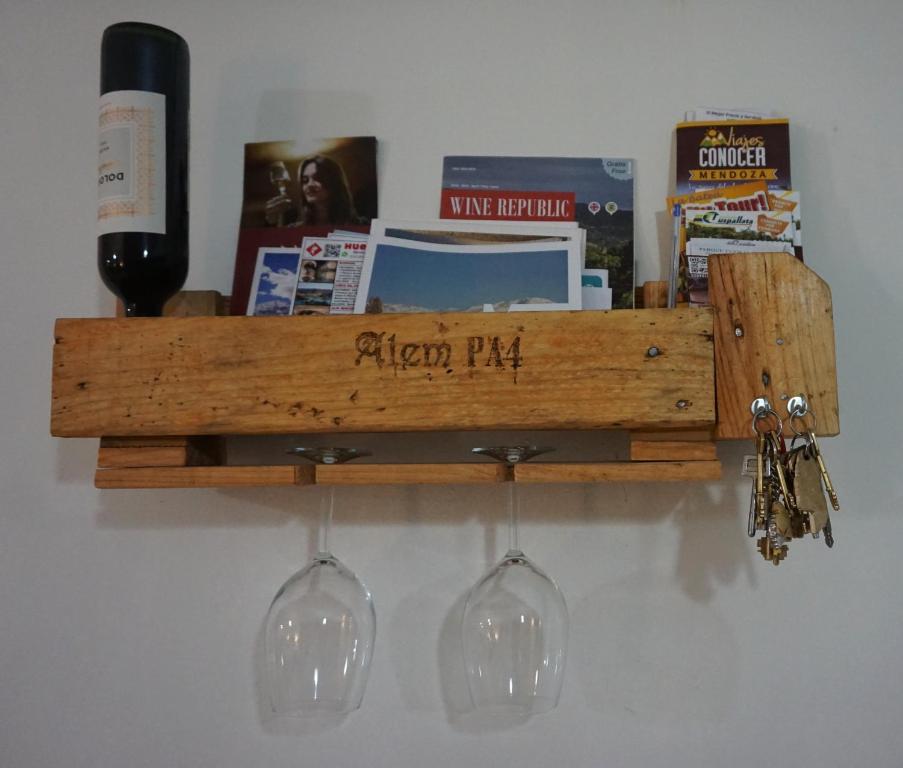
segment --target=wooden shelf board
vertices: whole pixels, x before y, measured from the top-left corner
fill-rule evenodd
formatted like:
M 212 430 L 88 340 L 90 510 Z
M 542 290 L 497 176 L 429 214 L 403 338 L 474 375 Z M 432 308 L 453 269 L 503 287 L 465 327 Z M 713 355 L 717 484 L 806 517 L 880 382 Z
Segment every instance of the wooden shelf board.
M 105 489 L 140 488 L 180 488 L 321 485 L 489 484 L 511 481 L 525 483 L 562 483 L 660 481 L 694 481 L 719 479 L 721 474 L 720 461 L 702 461 L 676 461 L 522 464 L 510 469 L 500 464 L 362 464 L 293 466 L 147 467 L 99 469 L 95 476 L 95 486 Z
M 711 461 L 649 461 L 582 463 L 567 464 L 545 463 L 527 463 L 513 467 L 515 482 L 528 483 L 579 483 L 612 482 L 699 481 L 721 479 L 721 463 L 717 460 Z
M 288 486 L 312 484 L 314 479 L 313 468 L 290 466 L 183 466 L 179 467 L 142 467 L 98 469 L 95 474 L 95 486 L 101 489 L 184 488 L 248 487 L 263 486 Z

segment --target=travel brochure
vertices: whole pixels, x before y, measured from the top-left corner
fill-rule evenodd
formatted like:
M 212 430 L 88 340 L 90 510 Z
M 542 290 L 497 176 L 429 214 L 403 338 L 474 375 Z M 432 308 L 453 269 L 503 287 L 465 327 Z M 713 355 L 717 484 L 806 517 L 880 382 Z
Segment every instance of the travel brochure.
M 668 305 L 704 306 L 708 304 L 708 258 L 716 253 L 787 252 L 803 259 L 800 192 L 791 188 L 789 133 L 789 121 L 763 112 L 739 109 L 697 108 L 687 112 L 688 121 L 677 125 L 676 194 L 667 200 L 673 223 L 673 240 Z
M 377 218 L 376 138 L 349 138 L 255 143 L 245 146 L 245 185 L 231 312 L 259 315 L 301 315 L 370 313 L 542 311 L 633 307 L 635 285 L 634 248 L 634 163 L 633 159 L 449 155 L 443 159 L 439 219 L 411 221 Z M 687 121 L 677 125 L 675 194 L 666 200 L 674 223 L 668 305 L 705 306 L 708 302 L 708 259 L 713 254 L 784 251 L 803 259 L 800 192 L 791 188 L 789 120 L 759 110 L 698 107 L 686 112 Z

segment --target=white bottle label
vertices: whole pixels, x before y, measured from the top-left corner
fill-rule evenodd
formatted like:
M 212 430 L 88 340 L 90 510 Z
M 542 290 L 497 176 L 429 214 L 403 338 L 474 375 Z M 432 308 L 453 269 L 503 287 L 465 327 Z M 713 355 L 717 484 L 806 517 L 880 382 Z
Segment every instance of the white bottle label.
M 100 97 L 99 123 L 98 196 L 98 235 L 120 232 L 145 232 L 166 234 L 165 199 L 166 182 L 165 133 L 165 95 L 144 91 L 110 91 Z

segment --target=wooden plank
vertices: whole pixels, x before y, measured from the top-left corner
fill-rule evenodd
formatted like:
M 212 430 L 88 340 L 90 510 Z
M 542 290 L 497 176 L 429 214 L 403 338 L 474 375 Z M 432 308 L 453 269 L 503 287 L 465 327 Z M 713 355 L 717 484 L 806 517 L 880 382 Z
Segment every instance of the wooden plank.
M 201 467 L 145 467 L 98 469 L 95 475 L 95 487 L 102 489 L 237 487 L 268 486 L 288 486 L 312 484 L 314 475 L 313 467 L 287 466 L 223 466 Z
M 520 483 L 564 483 L 715 480 L 720 478 L 721 466 L 719 461 L 663 462 L 623 462 L 578 464 L 550 463 L 525 464 L 516 466 L 510 471 L 503 465 L 474 464 L 454 465 L 398 465 L 264 466 L 208 467 L 156 467 L 99 469 L 95 475 L 95 486 L 101 489 L 139 489 L 286 486 L 318 484 L 330 485 L 443 484 L 468 483 L 496 484 L 512 478 Z
M 187 438 L 183 437 L 145 438 L 118 438 L 103 437 L 98 452 L 98 468 L 127 467 L 196 466 L 225 464 L 225 442 L 223 438 L 214 437 Z
M 644 462 L 556 463 L 525 463 L 514 467 L 515 481 L 525 483 L 562 483 L 688 481 L 718 480 L 721 476 L 721 462 L 716 461 L 669 462 L 664 461 Z
M 694 441 L 711 442 L 714 440 L 714 428 L 691 430 L 632 430 L 630 433 L 630 439 L 644 442 L 661 441 L 669 442 L 673 441 L 686 442 Z
M 651 310 L 603 312 L 551 312 L 289 317 L 155 318 L 60 320 L 56 324 L 51 431 L 56 436 L 266 434 L 491 429 L 696 428 L 714 425 L 714 375 L 711 310 Z
M 717 458 L 716 446 L 714 442 L 690 441 L 644 441 L 631 439 L 630 448 L 630 461 L 711 461 Z
M 832 302 L 830 288 L 822 279 L 792 255 L 783 253 L 717 255 L 709 258 L 709 292 L 715 315 L 715 338 L 718 423 L 716 435 L 720 439 L 752 439 L 750 405 L 755 398 L 766 395 L 785 422 L 785 433 L 790 434 L 785 404 L 789 397 L 804 393 L 817 417 L 818 434 L 834 435 L 839 432 L 838 404 Z
M 359 464 L 317 465 L 316 470 L 316 483 L 327 485 L 373 485 L 396 484 L 464 484 L 505 482 L 509 477 L 509 469 L 503 464 L 486 464 L 468 463 L 466 464 Z

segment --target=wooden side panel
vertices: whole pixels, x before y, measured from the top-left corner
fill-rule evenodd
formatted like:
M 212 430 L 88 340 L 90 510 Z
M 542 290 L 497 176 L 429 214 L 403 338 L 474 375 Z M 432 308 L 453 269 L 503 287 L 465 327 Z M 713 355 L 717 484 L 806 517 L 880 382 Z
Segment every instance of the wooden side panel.
M 274 318 L 252 317 L 59 320 L 56 326 L 51 432 L 60 437 L 311 433 L 489 429 L 695 428 L 714 425 L 714 358 L 710 309 L 596 312 L 388 315 Z
M 217 437 L 207 437 L 191 438 L 186 437 L 126 438 L 105 437 L 101 439 L 98 455 L 98 468 L 128 467 L 199 466 L 225 464 L 225 439 Z
M 719 439 L 752 438 L 750 403 L 758 397 L 765 395 L 785 422 L 785 433 L 790 434 L 785 402 L 794 395 L 804 393 L 817 417 L 819 434 L 834 435 L 839 432 L 837 388 L 832 300 L 829 286 L 811 270 L 789 253 L 717 255 L 709 258 L 710 297 L 714 310 L 718 425 L 715 433 Z

